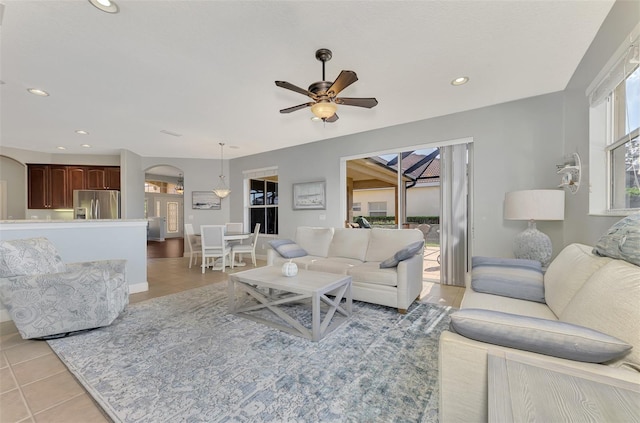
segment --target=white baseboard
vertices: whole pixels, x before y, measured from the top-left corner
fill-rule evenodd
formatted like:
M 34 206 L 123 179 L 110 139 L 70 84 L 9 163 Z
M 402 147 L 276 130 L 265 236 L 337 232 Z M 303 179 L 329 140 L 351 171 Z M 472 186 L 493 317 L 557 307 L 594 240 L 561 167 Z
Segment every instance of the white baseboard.
M 132 294 L 148 291 L 149 290 L 149 286 L 147 281 L 141 283 L 131 284 L 129 286 L 129 293 Z

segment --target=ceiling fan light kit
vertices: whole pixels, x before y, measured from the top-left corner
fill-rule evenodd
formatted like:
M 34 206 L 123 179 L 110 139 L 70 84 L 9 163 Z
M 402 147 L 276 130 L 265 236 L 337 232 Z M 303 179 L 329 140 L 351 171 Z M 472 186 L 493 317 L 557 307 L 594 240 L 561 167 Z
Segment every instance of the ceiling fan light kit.
M 319 118 L 324 119 L 328 118 L 334 115 L 337 109 L 337 104 L 326 101 L 316 103 L 311 106 L 311 110 L 314 115 Z
M 358 80 L 356 73 L 348 70 L 343 70 L 339 75 L 334 82 L 325 81 L 325 63 L 331 59 L 333 53 L 328 49 L 320 49 L 316 51 L 316 59 L 322 62 L 322 81 L 316 82 L 310 85 L 308 90 L 303 89 L 285 81 L 275 81 L 275 85 L 310 97 L 314 101 L 306 103 L 280 110 L 280 113 L 290 113 L 305 108 L 310 107 L 314 117 L 320 119 L 325 122 L 334 122 L 339 119 L 336 113 L 338 104 L 343 105 L 370 108 L 375 107 L 378 103 L 375 98 L 342 98 L 336 97 L 340 92 Z

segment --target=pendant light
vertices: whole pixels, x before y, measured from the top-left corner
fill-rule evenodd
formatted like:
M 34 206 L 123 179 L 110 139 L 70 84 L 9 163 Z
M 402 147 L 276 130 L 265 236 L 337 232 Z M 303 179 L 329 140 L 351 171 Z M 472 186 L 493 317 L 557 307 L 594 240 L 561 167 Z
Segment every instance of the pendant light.
M 184 174 L 180 173 L 176 184 L 175 187 L 175 192 L 182 195 L 184 192 L 184 182 L 183 175 Z
M 223 198 L 227 197 L 231 191 L 228 187 L 225 182 L 225 177 L 223 171 L 223 149 L 224 143 L 218 143 L 221 147 L 221 151 L 220 168 L 221 172 L 219 176 L 220 182 L 218 186 L 212 190 L 218 197 Z

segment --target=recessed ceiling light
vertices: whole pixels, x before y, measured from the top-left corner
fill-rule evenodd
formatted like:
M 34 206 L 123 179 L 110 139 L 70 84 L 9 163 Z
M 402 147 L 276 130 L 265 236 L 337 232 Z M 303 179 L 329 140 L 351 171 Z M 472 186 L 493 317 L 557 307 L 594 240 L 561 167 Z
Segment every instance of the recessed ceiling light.
M 466 77 L 459 77 L 450 82 L 452 85 L 457 86 L 462 85 L 468 82 L 470 78 Z
M 115 2 L 108 0 L 89 0 L 90 3 L 94 6 L 102 11 L 109 13 L 118 13 L 119 9 Z
M 87 131 L 83 130 L 76 130 L 75 133 L 82 135 L 88 135 L 89 133 Z
M 88 144 L 81 144 L 81 147 L 88 148 L 92 147 Z
M 49 93 L 43 90 L 35 88 L 30 88 L 26 90 L 32 94 L 45 97 L 50 95 L 49 94 Z
M 58 146 L 57 149 L 62 150 L 66 150 L 66 148 L 62 146 Z

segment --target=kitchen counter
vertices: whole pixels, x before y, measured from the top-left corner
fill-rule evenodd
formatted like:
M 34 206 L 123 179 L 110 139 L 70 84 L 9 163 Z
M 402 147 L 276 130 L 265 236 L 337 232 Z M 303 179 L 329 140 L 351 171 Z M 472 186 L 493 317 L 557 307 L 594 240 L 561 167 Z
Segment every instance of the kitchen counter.
M 85 224 L 89 223 L 93 224 L 98 223 L 105 223 L 116 222 L 120 223 L 143 222 L 147 223 L 148 219 L 72 219 L 22 219 L 20 220 L 0 220 L 0 225 L 31 224 L 41 223 L 52 224 Z
M 6 220 L 0 221 L 0 240 L 21 239 L 39 237 L 46 237 L 53 243 L 65 263 L 114 259 L 127 259 L 126 276 L 129 286 L 130 293 L 148 291 L 146 246 L 148 219 L 114 219 L 92 220 L 49 220 L 33 219 L 31 220 Z M 8 320 L 7 310 L 0 309 L 0 321 Z

